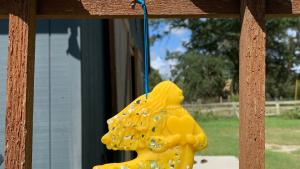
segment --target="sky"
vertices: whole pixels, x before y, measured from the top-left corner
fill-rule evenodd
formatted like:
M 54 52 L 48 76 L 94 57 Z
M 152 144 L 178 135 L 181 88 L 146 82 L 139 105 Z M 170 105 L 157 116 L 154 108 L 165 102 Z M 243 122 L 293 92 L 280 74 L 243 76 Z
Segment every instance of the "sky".
M 170 68 L 173 65 L 177 63 L 174 61 L 169 60 L 165 60 L 166 56 L 166 52 L 168 51 L 175 52 L 173 51 L 185 52 L 186 49 L 182 46 L 183 42 L 188 41 L 190 38 L 191 34 L 190 30 L 184 28 L 181 28 L 177 29 L 171 29 L 171 30 L 170 34 L 160 40 L 157 40 L 150 48 L 151 67 L 158 70 L 160 73 L 163 79 L 168 79 L 171 77 Z M 169 25 L 165 24 L 161 24 L 158 29 L 154 30 L 151 26 L 149 30 L 150 37 L 158 32 L 164 32 L 165 30 L 169 30 Z

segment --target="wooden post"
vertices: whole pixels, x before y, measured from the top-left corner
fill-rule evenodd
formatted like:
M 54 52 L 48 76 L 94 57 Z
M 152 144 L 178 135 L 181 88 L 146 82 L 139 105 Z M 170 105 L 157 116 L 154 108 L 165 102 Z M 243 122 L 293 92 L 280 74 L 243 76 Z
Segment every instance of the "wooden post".
M 280 115 L 281 114 L 280 111 L 280 104 L 277 100 L 276 103 L 276 115 Z
M 265 143 L 264 134 L 265 130 L 264 126 L 265 104 L 265 42 L 266 44 L 265 35 L 265 0 L 241 0 L 241 17 L 242 23 L 240 41 L 240 67 L 239 82 L 240 114 L 240 132 L 240 169 L 264 169 L 264 151 Z
M 9 1 L 10 8 L 9 9 L 9 44 L 7 78 L 7 90 L 6 135 L 5 160 L 5 169 L 31 169 L 32 163 L 32 130 L 33 108 L 34 69 L 35 36 L 35 0 L 15 0 L 13 1 Z

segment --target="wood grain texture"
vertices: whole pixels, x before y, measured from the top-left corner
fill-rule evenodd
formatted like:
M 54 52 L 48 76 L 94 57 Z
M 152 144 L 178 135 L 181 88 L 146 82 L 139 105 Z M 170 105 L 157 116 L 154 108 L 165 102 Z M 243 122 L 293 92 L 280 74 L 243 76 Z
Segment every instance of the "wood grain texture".
M 9 2 L 9 44 L 7 78 L 7 93 L 6 126 L 6 136 L 5 159 L 5 169 L 31 169 L 32 163 L 32 132 L 33 98 L 34 74 L 35 28 L 35 0 L 15 0 Z
M 264 126 L 265 104 L 265 46 L 266 41 L 265 16 L 265 0 L 241 0 L 241 15 L 242 23 L 240 41 L 240 68 L 239 81 L 240 115 L 240 128 L 239 132 L 240 154 L 240 169 L 264 169 L 264 154 L 265 138 L 264 134 L 265 130 Z
M 37 17 L 40 18 L 110 18 L 117 17 L 117 18 L 142 16 L 142 11 L 138 6 L 136 10 L 131 9 L 129 5 L 131 0 L 64 0 L 62 4 L 62 0 L 39 0 L 37 3 Z M 240 2 L 239 0 L 153 0 L 150 4 L 150 0 L 148 0 L 148 8 L 149 16 L 153 18 L 161 17 L 165 18 L 170 17 L 174 18 L 181 17 L 239 17 L 240 10 L 239 6 Z M 274 17 L 283 16 L 300 15 L 300 0 L 266 0 L 266 16 Z M 4 17 L 8 15 L 8 10 L 7 3 L 11 0 L 0 0 L 0 17 Z

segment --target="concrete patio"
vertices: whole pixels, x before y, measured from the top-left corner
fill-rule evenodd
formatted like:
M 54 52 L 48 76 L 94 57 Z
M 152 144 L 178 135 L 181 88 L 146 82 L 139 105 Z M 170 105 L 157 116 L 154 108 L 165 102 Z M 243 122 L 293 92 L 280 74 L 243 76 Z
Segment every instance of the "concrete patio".
M 195 160 L 196 162 L 194 165 L 193 169 L 238 169 L 239 167 L 239 161 L 237 157 L 233 156 L 195 156 Z

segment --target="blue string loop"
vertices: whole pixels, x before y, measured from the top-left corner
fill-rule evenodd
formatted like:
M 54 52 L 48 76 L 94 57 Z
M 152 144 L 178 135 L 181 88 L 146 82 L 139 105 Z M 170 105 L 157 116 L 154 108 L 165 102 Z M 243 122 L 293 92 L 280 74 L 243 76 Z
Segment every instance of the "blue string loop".
M 146 98 L 148 97 L 149 87 L 148 77 L 149 63 L 148 64 L 149 58 L 149 39 L 148 16 L 147 7 L 144 0 L 134 0 L 132 3 L 132 7 L 134 8 L 136 3 L 140 4 L 144 12 L 144 88 L 146 96 Z

